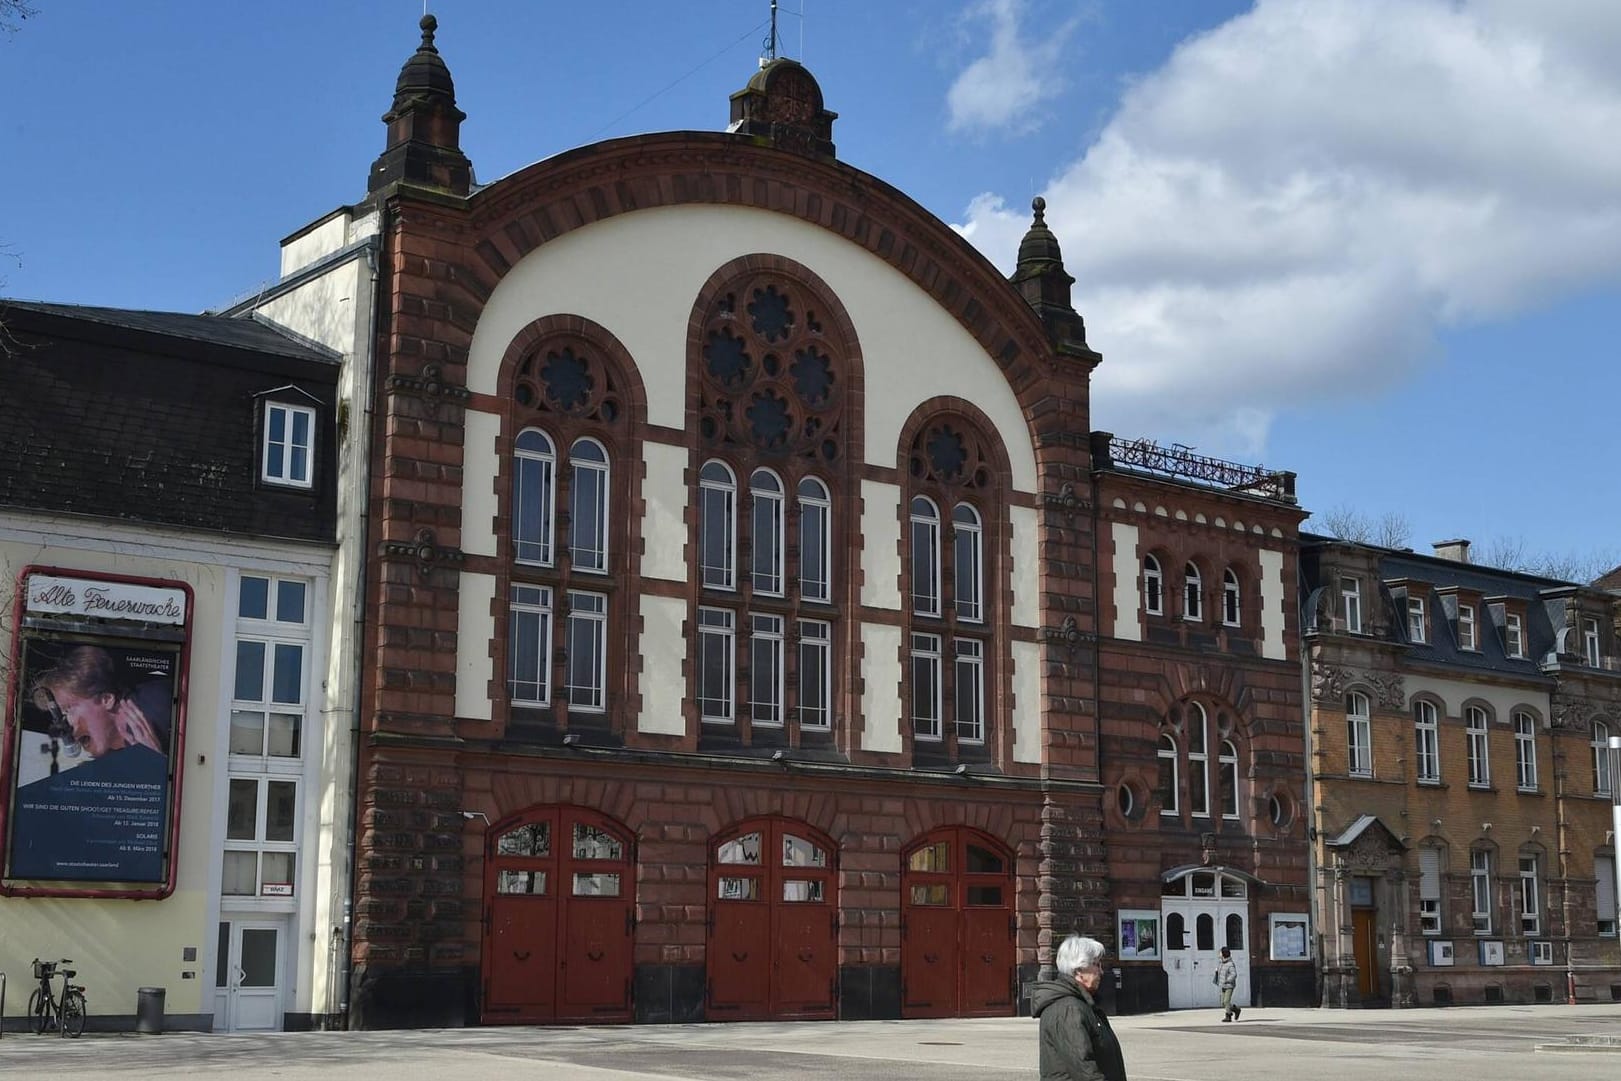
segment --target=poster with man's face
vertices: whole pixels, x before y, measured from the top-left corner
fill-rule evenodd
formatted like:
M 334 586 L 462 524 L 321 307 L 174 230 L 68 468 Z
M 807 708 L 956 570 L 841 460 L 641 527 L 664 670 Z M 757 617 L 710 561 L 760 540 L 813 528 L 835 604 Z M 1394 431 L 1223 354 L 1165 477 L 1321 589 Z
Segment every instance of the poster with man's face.
M 163 882 L 170 818 L 172 745 L 178 653 L 161 647 L 101 641 L 29 637 L 22 642 L 15 723 L 14 797 L 10 817 L 8 878 L 100 882 Z

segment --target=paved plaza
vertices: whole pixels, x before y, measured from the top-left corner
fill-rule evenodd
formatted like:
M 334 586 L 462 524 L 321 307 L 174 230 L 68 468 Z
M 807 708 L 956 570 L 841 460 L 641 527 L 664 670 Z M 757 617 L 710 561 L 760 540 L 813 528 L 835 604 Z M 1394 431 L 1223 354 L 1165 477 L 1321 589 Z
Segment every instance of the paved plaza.
M 877 1081 L 1032 1081 L 1036 1077 L 1035 1022 L 1025 1018 L 984 1020 L 742 1024 L 576 1028 L 495 1028 L 352 1033 L 297 1033 L 250 1036 L 88 1034 L 76 1041 L 8 1032 L 0 1042 L 0 1077 L 64 1077 L 79 1081 L 196 1078 L 275 1078 L 290 1081 L 530 1081 L 743 1081 L 866 1079 Z M 1560 1052 L 1537 1049 L 1572 1036 L 1621 1036 L 1621 1004 L 1598 1006 L 1487 1007 L 1396 1011 L 1248 1009 L 1237 1024 L 1221 1024 L 1216 1009 L 1126 1017 L 1116 1021 L 1132 1081 L 1598 1081 L 1621 1077 L 1621 1050 Z

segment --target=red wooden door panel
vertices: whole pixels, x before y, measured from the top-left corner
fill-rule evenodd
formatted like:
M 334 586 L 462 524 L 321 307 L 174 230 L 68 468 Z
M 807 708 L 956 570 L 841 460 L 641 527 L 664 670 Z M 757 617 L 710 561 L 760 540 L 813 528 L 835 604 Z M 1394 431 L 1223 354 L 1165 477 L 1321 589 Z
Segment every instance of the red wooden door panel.
M 556 953 L 556 902 L 550 897 L 532 899 L 519 897 L 499 896 L 493 902 L 487 969 L 489 976 L 485 1010 L 513 1015 L 513 1020 L 549 1017 L 554 1007 L 554 974 L 558 960 Z
M 958 913 L 950 907 L 927 907 L 912 905 L 906 909 L 902 953 L 903 1015 L 910 1018 L 954 1016 L 956 1010 L 958 973 L 960 965 L 958 947 Z
M 793 877 L 795 871 L 787 870 L 777 893 L 777 953 L 774 975 L 776 1015 L 811 1016 L 832 1012 L 836 976 L 836 938 L 833 928 L 833 908 L 827 900 L 831 884 L 824 877 L 806 875 Z
M 961 1013 L 968 1016 L 1004 1016 L 1012 1010 L 1012 976 L 1014 965 L 1014 943 L 1009 926 L 1010 913 L 1004 909 L 968 908 L 962 914 L 964 935 Z
M 713 876 L 711 930 L 707 946 L 709 1010 L 717 1013 L 717 1018 L 750 1019 L 769 1016 L 771 961 L 770 905 L 764 890 L 764 873 L 735 873 L 735 868 L 722 868 L 727 873 Z
M 931 832 L 905 851 L 903 858 L 902 1014 L 906 1017 L 1005 1016 L 1013 1010 L 1012 983 L 1016 955 L 1012 921 L 1013 881 L 1011 858 L 998 844 L 968 828 L 950 827 Z

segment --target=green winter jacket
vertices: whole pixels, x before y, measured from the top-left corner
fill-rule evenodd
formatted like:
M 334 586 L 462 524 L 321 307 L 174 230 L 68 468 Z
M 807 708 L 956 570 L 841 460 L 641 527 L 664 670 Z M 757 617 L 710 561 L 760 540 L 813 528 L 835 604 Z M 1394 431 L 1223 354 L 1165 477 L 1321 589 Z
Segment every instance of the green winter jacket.
M 1036 982 L 1031 991 L 1032 1014 L 1040 1020 L 1040 1081 L 1127 1081 L 1121 1049 L 1105 1015 L 1090 995 L 1072 979 Z

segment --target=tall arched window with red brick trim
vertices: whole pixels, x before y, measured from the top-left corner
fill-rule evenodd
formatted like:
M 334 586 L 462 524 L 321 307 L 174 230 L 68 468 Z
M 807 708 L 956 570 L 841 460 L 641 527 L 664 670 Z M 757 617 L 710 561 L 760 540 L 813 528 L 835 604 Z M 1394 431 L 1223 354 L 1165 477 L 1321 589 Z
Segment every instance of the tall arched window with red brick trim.
M 844 509 L 851 495 L 847 419 L 851 408 L 847 334 L 833 332 L 830 301 L 812 284 L 776 270 L 751 269 L 718 283 L 703 302 L 689 373 L 689 401 L 695 406 L 694 627 L 691 667 L 701 745 L 831 745 L 847 630 L 841 618 L 847 606 L 849 516 Z

